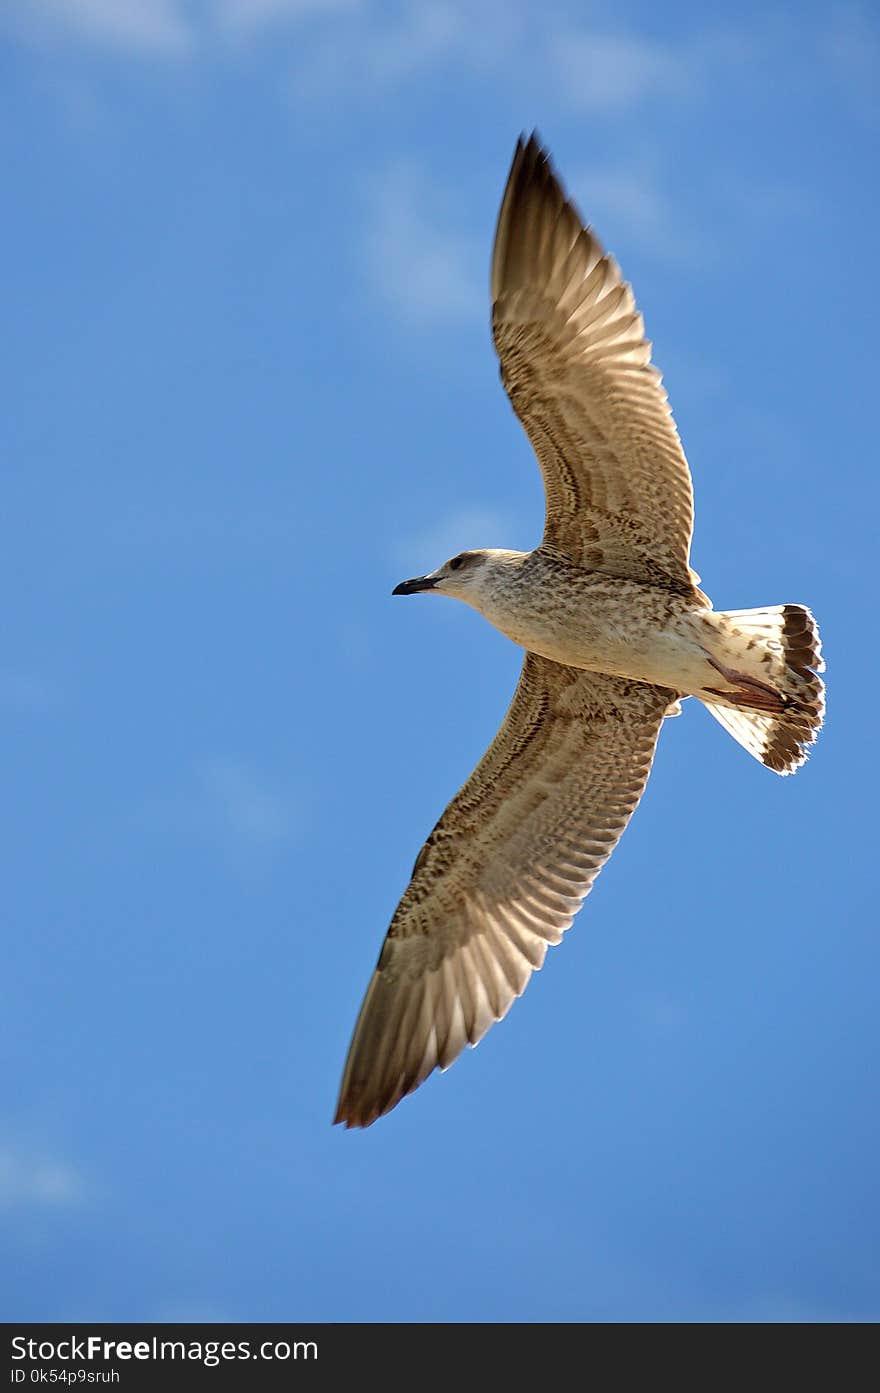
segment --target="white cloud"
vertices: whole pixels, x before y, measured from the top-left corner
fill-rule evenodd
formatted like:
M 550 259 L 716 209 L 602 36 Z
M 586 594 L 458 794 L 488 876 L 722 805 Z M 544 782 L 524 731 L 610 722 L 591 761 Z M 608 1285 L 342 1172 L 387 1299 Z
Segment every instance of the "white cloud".
M 288 41 L 293 59 L 296 95 L 318 104 L 371 98 L 378 90 L 401 83 L 425 70 L 454 61 L 460 66 L 506 70 L 517 53 L 524 63 L 530 56 L 522 41 L 529 5 L 519 0 L 481 0 L 478 23 L 467 0 L 404 0 L 393 6 L 385 0 L 0 0 L 0 26 L 34 42 L 73 43 L 114 49 L 149 58 L 165 58 L 185 52 L 197 59 L 210 55 L 218 42 Z
M 256 845 L 269 846 L 286 841 L 291 834 L 294 821 L 294 809 L 288 799 L 266 787 L 250 768 L 238 762 L 218 759 L 210 762 L 204 771 L 205 787 L 219 809 L 228 827 L 240 840 Z
M 0 22 L 28 39 L 40 42 L 74 41 L 154 57 L 165 57 L 208 49 L 213 35 L 255 35 L 293 25 L 305 20 L 361 9 L 367 0 L 202 0 L 199 5 L 190 0 L 4 0 L 6 13 L 0 13 Z
M 770 181 L 717 168 L 711 171 L 698 191 L 679 187 L 673 197 L 664 184 L 676 185 L 664 170 L 665 160 L 657 158 L 651 163 L 582 168 L 570 183 L 581 211 L 612 253 L 619 254 L 618 241 L 633 245 L 656 261 L 708 271 L 717 266 L 734 243 L 745 255 L 756 233 L 775 227 L 803 226 L 818 215 L 816 205 L 805 190 L 784 177 Z M 719 239 L 718 228 L 724 229 L 724 240 Z
M 78 1203 L 83 1196 L 84 1188 L 81 1177 L 69 1164 L 59 1159 L 33 1153 L 18 1146 L 3 1142 L 0 1146 L 0 1209 L 17 1209 L 23 1207 L 67 1208 Z
M 393 560 L 407 571 L 407 575 L 423 574 L 435 568 L 460 551 L 471 548 L 514 545 L 511 539 L 517 531 L 515 519 L 501 510 L 486 505 L 470 504 L 459 507 L 424 530 L 399 539 L 392 545 Z
M 560 81 L 573 106 L 590 110 L 619 111 L 636 106 L 651 98 L 687 96 L 694 88 L 693 63 L 683 51 L 658 41 L 634 35 L 614 35 L 570 31 L 551 40 L 550 55 Z
M 398 163 L 377 174 L 366 196 L 368 207 L 362 246 L 365 272 L 372 291 L 408 322 L 433 324 L 454 321 L 485 311 L 485 288 L 477 283 L 473 269 L 480 263 L 479 253 L 469 237 L 446 224 L 444 199 L 425 174 L 410 163 Z
M 13 0 L 4 17 L 4 23 L 31 40 L 41 41 L 72 38 L 112 48 L 153 54 L 172 55 L 188 50 L 193 37 L 190 20 L 180 0 Z
M 362 9 L 366 0 L 218 0 L 216 8 L 216 20 L 221 28 L 242 32 L 256 32 L 272 27 L 281 27 L 286 23 L 295 22 L 307 17 L 343 11 L 350 11 Z
M 420 0 L 420 3 L 407 5 L 390 18 L 380 9 L 362 10 L 359 17 L 350 17 L 342 23 L 324 29 L 302 54 L 295 73 L 294 94 L 297 99 L 336 101 L 341 93 L 347 101 L 368 99 L 377 91 L 405 81 L 424 69 L 441 64 L 454 55 L 460 56 L 472 26 L 461 9 L 442 0 Z
M 431 73 L 476 74 L 533 109 L 584 109 L 617 118 L 652 100 L 682 100 L 704 92 L 719 71 L 735 72 L 754 43 L 718 29 L 672 44 L 632 30 L 609 32 L 574 27 L 565 0 L 481 0 L 478 7 L 463 0 L 243 0 L 0 0 L 0 26 L 33 41 L 97 46 L 154 60 L 189 55 L 196 61 L 210 61 L 219 47 L 273 42 L 289 58 L 295 99 L 333 113 Z M 845 67 L 859 61 L 853 25 L 839 24 L 826 45 Z
M 179 0 L 7 0 L 0 14 L 0 24 L 35 42 L 77 42 L 160 58 L 191 51 L 196 56 L 209 51 L 216 37 L 256 39 L 308 27 L 307 55 L 298 69 L 309 87 L 324 88 L 330 76 L 349 84 L 389 82 L 404 76 L 459 44 L 474 28 L 463 6 L 442 0 L 415 0 L 389 16 L 385 4 L 364 0 Z
M 615 226 L 631 241 L 656 259 L 674 263 L 692 260 L 697 250 L 687 217 L 664 191 L 655 173 L 642 169 L 620 167 L 615 169 L 590 168 L 582 171 L 572 182 L 572 188 L 583 195 L 577 199 L 586 220 L 595 227 L 601 240 L 606 241 L 608 224 Z
M 462 12 L 451 5 L 429 1 L 404 11 L 400 22 L 383 28 L 377 25 L 368 36 L 366 46 L 361 52 L 364 65 L 376 82 L 387 83 L 411 74 L 452 52 L 459 46 L 467 27 Z

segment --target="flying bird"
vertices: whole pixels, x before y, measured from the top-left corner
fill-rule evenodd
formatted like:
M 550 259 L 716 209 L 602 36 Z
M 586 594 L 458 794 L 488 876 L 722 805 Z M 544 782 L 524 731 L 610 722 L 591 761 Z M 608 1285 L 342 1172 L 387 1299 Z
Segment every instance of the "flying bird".
M 689 564 L 694 509 L 690 472 L 630 287 L 564 191 L 536 136 L 518 142 L 501 205 L 491 267 L 492 327 L 504 387 L 537 455 L 547 496 L 544 538 L 533 551 L 465 550 L 431 572 L 398 585 L 393 593 L 447 595 L 466 602 L 526 652 L 511 706 L 491 746 L 425 841 L 387 934 L 351 1039 L 335 1122 L 367 1127 L 501 1019 L 571 923 L 641 798 L 664 718 L 679 714 L 681 698 L 694 695 L 745 749 L 777 774 L 790 774 L 801 765 L 823 722 L 824 693 L 819 635 L 810 610 L 798 604 L 716 613 Z

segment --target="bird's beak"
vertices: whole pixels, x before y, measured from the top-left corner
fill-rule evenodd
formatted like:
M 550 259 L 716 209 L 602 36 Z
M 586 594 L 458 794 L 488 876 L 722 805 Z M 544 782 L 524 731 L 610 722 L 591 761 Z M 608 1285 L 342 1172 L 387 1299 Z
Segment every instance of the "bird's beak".
M 430 590 L 436 587 L 437 581 L 437 577 L 425 576 L 404 581 L 397 585 L 392 591 L 392 595 L 408 595 Z

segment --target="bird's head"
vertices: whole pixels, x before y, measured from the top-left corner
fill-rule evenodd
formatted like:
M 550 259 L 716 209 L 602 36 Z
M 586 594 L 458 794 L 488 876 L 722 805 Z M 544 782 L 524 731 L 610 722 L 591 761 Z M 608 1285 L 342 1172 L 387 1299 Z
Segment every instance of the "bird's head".
M 399 583 L 393 590 L 393 595 L 408 595 L 425 592 L 448 595 L 461 599 L 479 609 L 484 595 L 502 575 L 508 573 L 512 561 L 522 559 L 524 554 L 496 549 L 462 551 L 429 574 Z

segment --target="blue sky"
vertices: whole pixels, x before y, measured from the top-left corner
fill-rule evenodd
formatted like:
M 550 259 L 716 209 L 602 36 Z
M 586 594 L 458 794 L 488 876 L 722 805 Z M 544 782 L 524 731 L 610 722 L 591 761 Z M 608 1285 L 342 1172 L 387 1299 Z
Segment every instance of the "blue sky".
M 0 1122 L 1 1309 L 6 1320 L 861 1320 L 880 1315 L 878 1204 L 875 645 L 877 88 L 880 28 L 868 4 L 690 5 L 251 0 L 10 0 L 0 18 L 4 371 L 0 374 L 4 932 Z M 537 125 L 570 188 L 635 286 L 696 479 L 695 563 L 718 608 L 802 600 L 819 617 L 829 663 L 829 722 L 809 766 L 791 780 L 765 772 L 692 703 L 664 731 L 646 797 L 575 926 L 507 1018 L 481 1045 L 365 1134 L 329 1127 L 350 1030 L 386 927 L 423 837 L 493 735 L 517 678 L 519 653 L 464 606 L 389 598 L 393 583 L 469 545 L 532 546 L 542 527 L 539 473 L 498 382 L 488 329 L 487 271 L 494 221 L 516 136 Z

